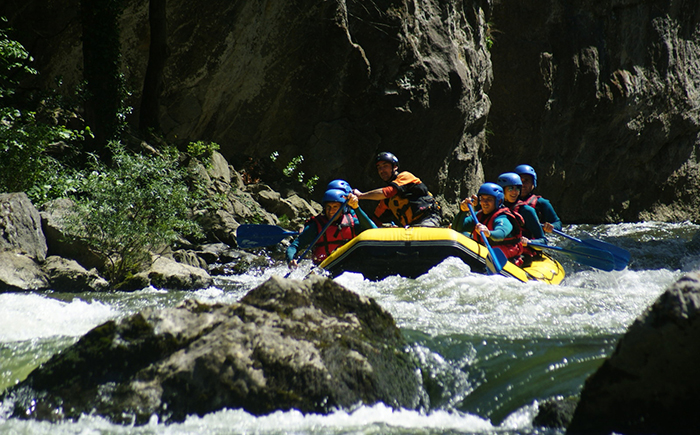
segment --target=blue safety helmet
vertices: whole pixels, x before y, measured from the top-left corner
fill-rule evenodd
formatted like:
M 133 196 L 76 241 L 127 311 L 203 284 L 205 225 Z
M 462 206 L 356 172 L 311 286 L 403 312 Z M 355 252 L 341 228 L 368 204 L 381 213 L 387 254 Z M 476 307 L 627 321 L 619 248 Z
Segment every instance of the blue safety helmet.
M 377 155 L 375 159 L 375 164 L 381 161 L 385 161 L 390 163 L 394 166 L 398 167 L 399 165 L 399 161 L 397 157 L 393 154 L 389 152 L 382 152 Z
M 352 189 L 348 182 L 339 178 L 328 183 L 326 190 L 335 189 L 342 190 L 347 194 L 351 193 Z
M 328 189 L 324 194 L 322 201 L 323 203 L 330 202 L 335 202 L 344 203 L 346 199 L 347 194 L 344 190 L 338 189 Z
M 517 166 L 513 171 L 519 175 L 524 175 L 522 174 L 531 175 L 533 178 L 533 183 L 534 187 L 537 187 L 537 175 L 533 167 L 525 164 L 524 164 Z
M 477 194 L 477 196 L 484 195 L 489 195 L 494 197 L 496 202 L 496 208 L 498 208 L 503 204 L 504 198 L 504 192 L 502 187 L 495 183 L 488 182 L 481 185 Z
M 500 174 L 497 180 L 497 184 L 504 188 L 508 186 L 522 186 L 522 181 L 520 177 L 517 173 L 511 172 Z

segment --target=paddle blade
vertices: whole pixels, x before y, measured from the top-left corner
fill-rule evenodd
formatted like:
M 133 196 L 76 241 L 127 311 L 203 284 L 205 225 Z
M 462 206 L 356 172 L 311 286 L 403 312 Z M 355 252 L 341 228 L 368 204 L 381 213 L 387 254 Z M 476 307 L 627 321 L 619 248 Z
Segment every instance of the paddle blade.
M 626 268 L 629 263 L 631 256 L 628 251 L 624 249 L 603 241 L 595 239 L 586 239 L 582 241 L 585 245 L 598 249 L 608 251 L 613 257 L 615 265 L 615 270 L 622 270 Z
M 263 225 L 244 224 L 239 226 L 236 232 L 237 243 L 240 248 L 250 248 L 271 246 L 276 244 L 286 237 L 298 235 L 300 233 L 286 230 L 280 227 L 273 225 Z
M 627 267 L 631 256 L 629 252 L 612 244 L 595 239 L 591 239 L 581 240 L 575 237 L 569 235 L 559 230 L 554 229 L 553 232 L 569 239 L 577 243 L 597 249 L 609 252 L 613 256 L 614 270 L 622 270 Z
M 490 245 L 487 238 L 481 232 L 481 237 L 485 246 L 486 246 L 488 253 L 486 260 L 486 264 L 489 274 L 498 274 L 502 270 L 505 265 L 507 261 L 506 257 L 500 249 L 493 250 Z M 479 222 L 475 212 L 471 204 L 468 204 L 468 207 L 475 224 Z M 500 257 L 494 251 L 498 251 L 501 255 Z
M 503 268 L 506 264 L 508 260 L 504 253 L 500 249 L 487 246 L 489 250 L 489 254 L 486 258 L 486 264 L 487 268 L 491 274 L 498 274 Z
M 553 246 L 534 243 L 528 244 L 531 246 L 558 251 L 570 257 L 577 262 L 600 270 L 609 271 L 615 270 L 615 262 L 611 253 L 609 252 L 581 244 L 575 245 L 567 249 L 557 246 Z
M 611 271 L 616 269 L 616 265 L 612 255 L 610 252 L 584 245 L 573 245 L 566 251 L 562 250 L 562 251 L 581 264 L 587 265 L 591 267 L 606 271 Z

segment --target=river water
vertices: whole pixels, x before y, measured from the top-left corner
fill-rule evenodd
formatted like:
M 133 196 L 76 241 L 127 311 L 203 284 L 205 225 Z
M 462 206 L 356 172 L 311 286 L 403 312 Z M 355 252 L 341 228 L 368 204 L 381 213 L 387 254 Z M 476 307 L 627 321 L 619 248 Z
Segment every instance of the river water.
M 119 426 L 95 416 L 84 416 L 78 422 L 48 423 L 8 418 L 8 403 L 0 405 L 0 434 L 383 434 L 493 434 L 514 435 L 561 434 L 565 431 L 533 427 L 532 421 L 538 403 L 550 397 L 578 394 L 585 380 L 612 351 L 623 331 L 671 284 L 688 271 L 700 269 L 700 226 L 689 223 L 644 223 L 595 226 L 568 226 L 564 232 L 580 238 L 595 237 L 631 251 L 632 257 L 629 267 L 622 271 L 602 272 L 572 263 L 565 257 L 559 257 L 568 275 L 559 287 L 536 283 L 520 283 L 510 278 L 472 274 L 460 260 L 449 259 L 416 280 L 393 276 L 376 283 L 349 272 L 336 278 L 340 284 L 358 293 L 374 298 L 393 315 L 422 365 L 430 409 L 422 411 L 396 411 L 381 405 L 338 411 L 330 415 L 305 415 L 292 411 L 256 417 L 239 410 L 223 410 L 203 417 L 191 416 L 184 423 L 164 424 L 154 419 L 145 426 Z M 284 275 L 288 271 L 281 265 L 240 275 L 220 277 L 214 287 L 192 292 L 171 292 L 150 288 L 131 293 L 10 293 L 0 294 L 0 392 L 24 378 L 31 370 L 99 324 L 132 314 L 147 307 L 170 307 L 189 297 L 209 302 L 234 302 L 273 274 Z M 302 267 L 290 277 L 302 278 L 309 269 Z M 564 247 L 569 241 L 554 236 L 550 240 Z

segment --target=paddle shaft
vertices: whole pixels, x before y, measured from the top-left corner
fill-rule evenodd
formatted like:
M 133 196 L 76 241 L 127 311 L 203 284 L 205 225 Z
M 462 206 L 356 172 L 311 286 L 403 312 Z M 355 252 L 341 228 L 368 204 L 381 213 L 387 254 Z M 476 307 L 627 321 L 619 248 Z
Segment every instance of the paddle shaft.
M 347 203 L 347 198 L 346 200 L 331 218 L 329 221 L 322 229 L 313 241 L 309 245 L 306 249 L 298 258 L 300 261 L 307 253 L 318 241 L 326 231 L 328 228 L 336 219 L 342 212 L 344 208 Z
M 555 228 L 551 229 L 554 233 L 562 236 L 578 243 L 583 243 L 583 241 L 582 240 L 567 234 Z
M 560 247 L 541 244 L 530 242 L 529 246 L 558 251 L 570 257 L 575 261 L 592 267 L 606 271 L 611 271 L 615 269 L 615 263 L 612 255 L 607 251 L 597 249 L 585 246 L 574 249 L 568 249 Z
M 562 236 L 580 244 L 596 249 L 607 251 L 612 255 L 615 266 L 615 270 L 623 270 L 628 264 L 631 256 L 629 252 L 624 249 L 600 240 L 594 239 L 582 240 L 567 234 L 557 229 L 553 229 L 554 233 Z
M 481 237 L 483 242 L 487 249 L 489 257 L 491 258 L 491 266 L 487 260 L 487 268 L 492 274 L 496 274 L 500 272 L 504 266 L 504 265 L 500 263 L 495 254 L 488 241 L 486 236 L 480 230 Z M 469 210 L 474 221 L 476 226 L 480 223 L 473 208 L 471 204 L 468 204 Z

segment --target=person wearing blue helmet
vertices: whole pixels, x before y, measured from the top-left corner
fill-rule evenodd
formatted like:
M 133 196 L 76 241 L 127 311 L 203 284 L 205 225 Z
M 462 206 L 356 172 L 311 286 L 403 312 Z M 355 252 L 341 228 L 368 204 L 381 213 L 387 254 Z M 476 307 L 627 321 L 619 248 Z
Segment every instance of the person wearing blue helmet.
M 504 189 L 504 205 L 512 211 L 522 217 L 524 224 L 522 228 L 522 234 L 523 254 L 530 259 L 542 256 L 540 251 L 528 245 L 532 242 L 539 244 L 546 244 L 547 240 L 544 233 L 537 214 L 534 208 L 519 200 L 522 186 L 522 181 L 519 175 L 513 172 L 500 174 L 496 182 Z
M 352 188 L 348 182 L 342 179 L 336 179 L 329 182 L 326 188 L 326 192 L 331 189 L 336 189 L 344 191 L 347 195 L 353 192 Z M 349 211 L 353 216 L 356 216 L 354 209 L 350 208 Z
M 483 243 L 481 234 L 487 237 L 492 246 L 501 250 L 507 258 L 516 264 L 522 263 L 523 246 L 521 242 L 522 233 L 521 228 L 524 223 L 519 215 L 512 212 L 509 208 L 504 206 L 504 193 L 502 187 L 495 183 L 485 183 L 480 186 L 477 195 L 464 199 L 460 204 L 460 212 L 455 216 L 451 228 L 472 238 L 478 242 Z M 469 208 L 469 204 L 474 204 L 478 201 L 481 207 L 476 214 L 478 222 L 474 221 Z
M 418 178 L 408 171 L 399 172 L 399 162 L 397 157 L 389 152 L 381 152 L 374 158 L 378 174 L 387 186 L 366 192 L 354 191 L 359 199 L 380 201 L 374 211 L 374 218 L 379 222 L 388 223 L 392 222 L 401 226 L 414 226 L 437 227 L 441 222 L 440 209 L 435 199 L 429 191 L 427 186 Z
M 306 224 L 300 235 L 291 243 L 286 252 L 286 259 L 289 267 L 295 267 L 297 263 L 295 256 L 299 249 L 304 248 L 316 240 L 311 250 L 314 263 L 319 264 L 336 249 L 346 243 L 362 231 L 369 228 L 377 228 L 374 224 L 359 206 L 358 197 L 352 193 L 348 193 L 345 189 L 330 189 L 325 191 L 322 201 L 323 211 L 318 215 L 311 218 Z M 347 209 L 348 205 L 356 214 L 350 213 Z M 317 237 L 325 227 L 326 228 L 321 237 Z M 331 224 L 326 226 L 333 219 Z
M 350 185 L 347 181 L 340 179 L 336 179 L 329 182 L 326 188 L 326 190 L 335 189 L 343 190 L 347 194 L 348 194 L 352 193 L 352 189 Z
M 538 195 L 533 194 L 534 187 L 537 187 L 537 175 L 533 167 L 529 165 L 523 164 L 517 166 L 514 170 L 520 177 L 523 184 L 521 189 L 520 200 L 535 209 L 545 232 L 552 232 L 552 229 L 562 230 L 562 223 L 549 200 L 545 199 Z

